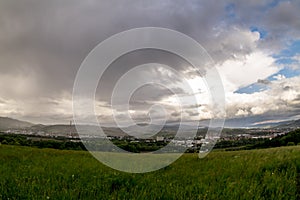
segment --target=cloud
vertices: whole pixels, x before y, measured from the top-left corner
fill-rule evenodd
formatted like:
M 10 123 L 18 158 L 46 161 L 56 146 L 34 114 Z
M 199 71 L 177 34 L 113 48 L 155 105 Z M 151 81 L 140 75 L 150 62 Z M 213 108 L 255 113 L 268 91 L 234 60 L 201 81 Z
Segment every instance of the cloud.
M 207 48 L 214 60 L 218 63 L 222 63 L 230 59 L 237 59 L 242 58 L 247 55 L 253 52 L 257 47 L 257 43 L 259 39 L 259 32 L 252 32 L 248 29 L 243 28 L 236 26 L 223 27 L 225 25 L 220 25 L 219 27 L 215 27 L 215 34 L 210 38 L 209 42 L 210 42 Z
M 287 78 L 283 75 L 281 74 L 279 74 L 272 77 L 276 80 L 281 80 Z
M 298 1 L 282 1 L 284 2 L 279 2 L 278 6 L 277 6 L 270 10 L 267 16 L 267 19 L 268 29 L 272 31 L 273 32 L 279 31 L 281 33 L 284 28 L 288 29 L 293 26 L 293 30 L 287 30 L 287 33 L 292 34 L 296 34 L 299 36 L 300 21 L 300 17 L 299 12 L 300 5 Z
M 0 89 L 2 97 L 19 98 L 29 98 L 38 94 L 38 89 L 39 91 L 37 78 L 35 72 L 31 70 L 29 71 L 25 71 L 21 70 L 12 74 L 13 73 L 5 74 L 6 73 L 0 74 L 0 79 L 3 84 L 0 85 Z
M 271 116 L 269 115 L 280 117 L 283 119 L 289 117 L 298 115 L 300 103 L 299 98 L 300 90 L 300 77 L 292 77 L 294 78 L 289 78 L 272 81 L 269 85 L 270 89 L 261 92 L 257 92 L 252 94 L 243 94 L 233 93 L 227 96 L 227 113 L 230 118 L 243 115 L 246 116 L 251 116 L 260 115 Z
M 272 57 L 265 53 L 261 51 L 255 51 L 238 59 L 229 59 L 220 65 L 217 65 L 217 68 L 220 74 L 223 81 L 226 92 L 233 92 L 237 90 L 242 87 L 244 87 L 253 83 L 260 79 L 262 80 L 279 71 L 280 67 L 274 64 L 275 60 Z
M 41 123 L 65 123 L 71 120 L 73 116 L 72 111 L 72 101 L 68 98 L 55 99 L 41 98 L 36 97 L 35 99 L 31 99 L 7 100 L 2 104 L 0 102 L 0 116 L 4 116 L 13 117 L 18 119 L 36 122 Z
M 264 85 L 267 85 L 271 83 L 272 82 L 266 79 L 258 79 L 257 83 Z M 275 78 L 275 77 L 274 76 L 274 78 Z
M 72 89 L 76 73 L 87 54 L 100 42 L 114 34 L 136 27 L 155 26 L 169 28 L 185 33 L 199 42 L 208 52 L 214 60 L 224 83 L 228 107 L 228 116 L 233 117 L 237 116 L 266 115 L 279 110 L 283 116 L 294 114 L 293 108 L 298 110 L 296 78 L 292 79 L 277 75 L 274 81 L 266 82 L 266 78 L 278 72 L 282 68 L 271 55 L 279 53 L 292 41 L 300 38 L 299 14 L 300 4 L 297 0 L 289 1 L 253 0 L 246 1 L 226 0 L 199 1 L 195 0 L 188 1 L 172 0 L 137 1 L 129 0 L 98 1 L 94 0 L 81 1 L 77 0 L 56 0 L 50 1 L 44 0 L 8 1 L 0 0 L 0 97 L 1 115 L 31 120 L 35 122 L 55 122 L 62 121 L 67 122 L 72 115 Z M 198 117 L 192 109 L 183 113 L 186 120 L 212 117 L 211 108 L 208 101 L 207 91 L 186 62 L 174 55 L 152 50 L 145 50 L 138 52 L 133 52 L 119 58 L 110 66 L 99 83 L 96 98 L 99 104 L 97 112 L 100 118 L 107 121 L 111 118 L 110 99 L 114 85 L 120 77 L 134 66 L 151 62 L 155 62 L 168 65 L 186 76 L 195 90 L 193 94 L 181 87 L 182 81 L 180 77 L 172 75 L 150 68 L 142 73 L 135 76 L 131 83 L 140 81 L 146 76 L 155 78 L 166 77 L 164 85 L 173 88 L 180 96 L 196 95 L 200 102 L 193 104 L 202 106 L 194 107 L 202 112 Z M 172 102 L 173 96 L 169 90 L 158 87 L 140 89 L 132 99 L 132 108 L 136 108 L 135 118 L 143 117 L 151 103 L 162 103 L 170 113 L 170 121 L 176 121 L 177 105 Z M 270 90 L 249 94 L 235 94 L 235 90 L 257 82 L 268 83 Z M 266 31 L 266 38 L 261 38 L 259 32 L 249 30 L 254 26 Z M 297 64 L 293 64 L 294 69 L 300 68 Z

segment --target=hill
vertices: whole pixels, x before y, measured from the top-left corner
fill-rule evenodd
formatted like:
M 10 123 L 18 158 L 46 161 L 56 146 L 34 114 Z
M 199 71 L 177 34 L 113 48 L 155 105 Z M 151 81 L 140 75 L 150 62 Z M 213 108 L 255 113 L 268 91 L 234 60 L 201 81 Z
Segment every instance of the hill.
M 300 118 L 299 120 L 289 121 L 283 124 L 281 124 L 275 127 L 275 128 L 286 129 L 291 129 L 300 128 Z
M 33 126 L 34 124 L 27 122 L 14 119 L 6 117 L 0 117 L 0 131 L 4 131 L 10 129 L 14 129 L 25 128 Z
M 297 129 L 286 134 L 280 135 L 270 140 L 265 140 L 254 145 L 246 147 L 245 149 L 249 149 L 264 148 L 278 147 L 285 146 L 291 146 L 300 144 L 300 129 Z
M 36 132 L 40 131 L 48 134 L 52 134 L 67 135 L 71 133 L 73 134 L 77 134 L 77 129 L 81 130 L 83 134 L 90 135 L 94 135 L 92 134 L 98 133 L 98 129 L 100 129 L 96 126 L 86 125 L 80 125 L 75 127 L 75 125 L 55 124 L 57 125 L 44 125 L 38 124 L 40 125 L 36 125 L 26 128 L 31 131 Z M 106 135 L 111 136 L 124 136 L 126 135 L 121 129 L 113 127 L 102 127 L 102 128 Z
M 50 149 L 42 149 L 4 145 L 0 145 L 0 164 L 0 199 L 151 199 L 259 199 L 282 199 L 295 200 L 300 198 L 300 192 L 299 188 L 300 182 L 299 175 L 300 171 L 300 146 L 286 147 L 258 150 L 229 152 L 219 151 L 212 152 L 203 159 L 199 159 L 196 154 L 186 154 L 169 166 L 157 171 L 144 174 L 133 174 L 116 171 L 100 163 L 87 152 L 81 151 L 62 151 Z

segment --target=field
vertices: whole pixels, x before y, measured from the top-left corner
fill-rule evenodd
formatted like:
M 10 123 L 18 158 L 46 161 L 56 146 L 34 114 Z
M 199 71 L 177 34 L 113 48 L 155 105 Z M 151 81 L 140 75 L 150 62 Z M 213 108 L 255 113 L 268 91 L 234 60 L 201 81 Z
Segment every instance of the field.
M 197 154 L 186 154 L 170 166 L 154 172 L 143 174 L 132 174 L 116 171 L 101 164 L 87 152 L 81 151 L 72 151 L 48 149 L 43 149 L 5 145 L 0 145 L 0 199 L 300 199 L 300 146 L 284 147 L 260 150 L 238 151 L 233 152 L 215 151 L 203 159 L 198 159 Z

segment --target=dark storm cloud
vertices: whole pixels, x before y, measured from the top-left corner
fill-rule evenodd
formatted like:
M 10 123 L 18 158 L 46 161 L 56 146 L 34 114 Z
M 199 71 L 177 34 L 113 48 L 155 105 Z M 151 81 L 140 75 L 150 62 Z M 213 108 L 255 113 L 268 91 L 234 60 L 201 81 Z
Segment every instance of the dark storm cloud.
M 195 105 L 191 105 L 186 108 L 188 109 L 199 108 L 204 105 L 200 104 L 193 104 Z
M 199 116 L 199 112 L 193 111 L 186 111 L 187 114 L 192 117 L 197 116 Z
M 123 75 L 133 68 L 133 67 L 141 65 L 145 63 L 157 63 L 166 65 L 171 67 L 176 70 L 186 69 L 184 67 L 189 65 L 189 64 L 177 56 L 173 54 L 162 51 L 156 50 L 149 50 L 136 51 L 132 52 L 120 57 L 109 66 L 106 70 L 101 78 L 98 86 L 97 93 L 98 100 L 103 101 L 109 101 L 116 83 L 121 77 Z M 151 76 L 155 79 L 160 79 L 160 82 L 165 85 L 170 85 L 170 79 L 173 85 L 182 81 L 179 77 L 172 74 L 164 74 L 156 68 L 154 68 L 155 64 L 148 66 L 148 69 L 141 74 L 137 74 L 132 81 L 138 81 L 139 78 L 143 80 L 143 76 Z M 162 98 L 167 95 L 170 95 L 166 88 L 162 90 L 161 86 L 157 85 L 153 85 L 152 87 L 146 87 L 148 88 L 140 91 L 142 97 L 151 100 L 158 100 Z M 183 93 L 183 90 L 179 91 L 180 88 L 173 88 L 175 93 Z
M 180 115 L 183 113 L 179 112 L 173 112 L 172 111 L 171 116 L 176 117 L 182 116 Z
M 241 34 L 239 30 L 249 30 L 249 27 L 255 25 L 260 26 L 268 32 L 268 36 L 260 43 L 264 48 L 277 47 L 282 45 L 291 38 L 299 38 L 299 1 L 281 2 L 276 5 L 272 5 L 273 0 L 225 1 L 214 0 L 206 1 L 156 0 L 152 1 L 114 0 L 99 1 L 95 0 L 24 0 L 20 1 L 14 0 L 0 0 L 0 79 L 6 83 L 4 85 L 1 81 L 0 94 L 4 99 L 10 99 L 36 103 L 35 110 L 39 110 L 39 98 L 44 97 L 53 100 L 45 100 L 43 104 L 58 105 L 61 98 L 71 99 L 72 89 L 74 80 L 81 63 L 88 53 L 100 42 L 114 34 L 133 28 L 151 26 L 170 28 L 187 34 L 201 43 L 216 62 L 222 62 L 227 59 L 236 56 L 242 56 L 251 52 L 256 48 L 248 38 L 248 34 Z M 100 82 L 97 94 L 97 98 L 102 101 L 108 102 L 113 87 L 120 76 L 134 66 L 148 62 L 156 62 L 169 65 L 175 69 L 184 71 L 188 69 L 187 63 L 169 54 L 155 51 L 134 52 L 120 58 L 111 65 Z M 163 90 L 159 89 L 146 93 L 140 93 L 142 97 L 158 100 L 171 94 Z M 23 116 L 34 119 L 42 118 L 39 114 L 29 112 Z M 174 85 L 179 81 L 177 77 L 171 77 Z M 57 115 L 51 114 L 55 117 L 44 116 L 48 119 L 56 119 Z M 71 115 L 67 113 L 60 118 L 67 118 Z M 232 6 L 229 14 L 228 5 Z M 193 73 L 187 75 L 192 77 Z
M 167 97 L 175 95 L 185 94 L 185 92 L 180 88 L 172 88 L 172 91 L 159 85 L 147 85 L 136 91 L 131 98 L 131 100 L 136 101 L 148 100 L 151 101 L 158 101 L 162 100 Z
M 66 91 L 70 93 L 76 73 L 81 63 L 90 50 L 100 42 L 112 35 L 131 28 L 147 26 L 160 26 L 174 29 L 190 35 L 197 39 L 204 40 L 203 36 L 207 36 L 213 25 L 219 22 L 223 7 L 222 3 L 190 1 L 188 3 L 181 1 L 117 1 L 71 1 L 67 0 L 61 1 L 56 0 L 52 1 L 40 0 L 42 1 L 30 0 L 23 1 L 0 1 L 0 57 L 1 61 L 0 66 L 0 70 L 2 74 L 13 74 L 25 71 L 32 70 L 36 73 L 36 77 L 39 87 L 36 96 L 43 95 L 47 96 L 55 95 L 59 95 L 62 91 Z M 145 57 L 138 60 L 145 62 Z
M 0 1 L 0 18 L 1 34 L 0 39 L 1 73 L 13 73 L 21 68 L 34 68 L 41 76 L 40 81 L 43 87 L 62 88 L 70 89 L 77 70 L 81 62 L 92 48 L 100 42 L 112 35 L 121 31 L 136 27 L 147 26 L 160 26 L 174 29 L 190 35 L 209 48 L 211 41 L 206 39 L 212 39 L 213 28 L 217 27 L 221 24 L 228 24 L 224 19 L 225 14 L 226 1 L 191 1 L 187 2 L 181 1 L 105 1 L 66 1 L 27 0 L 23 1 Z M 289 4 L 285 2 L 271 10 L 267 20 L 270 27 L 279 27 L 283 25 L 287 27 L 297 27 L 300 23 L 298 19 L 297 8 L 293 6 L 295 2 Z M 255 14 L 261 10 L 256 8 L 263 8 L 272 1 L 236 1 L 235 11 L 240 23 L 249 19 L 256 20 Z M 227 46 L 227 52 L 232 52 Z M 292 12 L 287 8 L 291 7 Z M 50 80 L 51 84 L 47 84 Z
M 242 24 L 248 28 L 252 26 L 255 26 L 260 28 L 267 32 L 267 36 L 259 45 L 264 48 L 270 51 L 277 51 L 281 48 L 285 46 L 287 42 L 291 40 L 291 39 L 296 40 L 300 38 L 300 17 L 299 13 L 300 5 L 300 1 L 296 0 L 285 1 L 269 0 L 254 0 L 244 1 L 234 0 L 230 1 L 235 5 L 235 10 L 236 15 L 233 19 L 234 23 Z
M 270 10 L 267 16 L 267 23 L 266 23 L 271 31 L 278 31 L 281 33 L 283 33 L 284 28 L 294 28 L 291 30 L 287 30 L 289 34 L 289 32 L 294 32 L 299 34 L 300 30 L 300 14 L 299 16 L 300 2 L 295 0 L 293 1 L 288 1 L 280 2 L 277 6 Z
M 257 83 L 264 85 L 267 85 L 271 83 L 272 82 L 266 79 L 259 79 L 258 78 Z

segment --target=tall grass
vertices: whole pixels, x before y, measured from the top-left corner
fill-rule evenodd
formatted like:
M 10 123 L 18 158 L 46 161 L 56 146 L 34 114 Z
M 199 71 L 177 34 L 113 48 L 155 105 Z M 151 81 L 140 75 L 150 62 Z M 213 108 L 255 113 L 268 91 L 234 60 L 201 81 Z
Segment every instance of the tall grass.
M 67 151 L 48 149 L 40 149 L 25 147 L 0 145 L 0 199 L 299 199 L 300 185 L 300 146 L 258 150 L 229 152 L 221 151 L 213 152 L 203 159 L 198 159 L 196 154 L 186 154 L 170 166 L 151 173 L 141 174 L 129 174 L 113 170 L 101 164 L 87 152 L 79 151 Z

